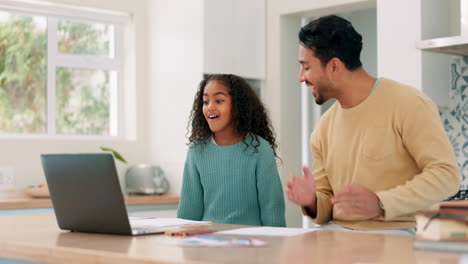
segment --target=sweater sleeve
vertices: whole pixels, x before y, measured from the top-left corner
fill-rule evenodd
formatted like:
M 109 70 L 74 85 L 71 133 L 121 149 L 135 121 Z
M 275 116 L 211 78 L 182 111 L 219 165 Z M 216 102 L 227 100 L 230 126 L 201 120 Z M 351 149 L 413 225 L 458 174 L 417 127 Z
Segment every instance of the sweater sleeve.
M 409 181 L 404 184 L 388 190 L 380 191 L 376 193 L 385 208 L 385 220 L 390 220 L 396 217 L 413 213 L 417 211 L 425 209 L 457 192 L 460 182 L 460 177 L 453 150 L 441 122 L 437 107 L 428 99 L 420 96 L 413 106 L 410 111 L 404 111 L 400 128 L 402 141 L 407 150 L 413 158 L 422 172 Z
M 312 173 L 315 180 L 316 188 L 316 215 L 310 215 L 308 211 L 302 208 L 303 214 L 310 216 L 315 223 L 320 224 L 324 224 L 329 222 L 332 218 L 332 214 L 333 206 L 331 200 L 333 192 L 328 179 L 328 176 L 324 168 L 320 142 L 318 134 L 320 132 L 316 131 L 311 135 L 311 147 L 313 163 L 313 169 Z
M 204 193 L 202 185 L 201 186 L 200 175 L 194 161 L 194 156 L 193 149 L 189 149 L 184 169 L 184 173 L 183 178 L 181 195 L 177 212 L 177 217 L 179 218 L 193 220 L 203 220 L 204 206 L 203 199 Z
M 262 152 L 260 156 L 259 162 L 256 173 L 257 181 L 258 200 L 259 204 L 262 224 L 264 226 L 275 226 L 284 227 L 286 226 L 285 219 L 285 206 L 283 190 L 276 164 L 276 160 L 271 148 L 263 147 L 260 151 Z

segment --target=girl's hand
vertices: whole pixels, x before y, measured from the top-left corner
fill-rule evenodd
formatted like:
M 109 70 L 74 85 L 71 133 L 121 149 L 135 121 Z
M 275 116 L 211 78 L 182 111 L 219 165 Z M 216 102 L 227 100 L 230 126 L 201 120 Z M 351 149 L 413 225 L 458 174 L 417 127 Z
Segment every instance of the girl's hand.
M 286 192 L 289 200 L 301 206 L 308 207 L 312 212 L 316 211 L 316 206 L 315 202 L 316 198 L 316 188 L 314 179 L 309 170 L 308 167 L 304 166 L 303 169 L 304 176 L 296 176 L 291 173 L 287 183 Z

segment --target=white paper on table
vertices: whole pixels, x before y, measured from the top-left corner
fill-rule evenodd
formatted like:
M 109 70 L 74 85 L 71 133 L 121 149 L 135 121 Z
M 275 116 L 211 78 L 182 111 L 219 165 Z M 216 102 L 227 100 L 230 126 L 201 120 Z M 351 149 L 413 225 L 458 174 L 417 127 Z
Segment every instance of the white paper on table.
M 200 236 L 178 239 L 166 238 L 168 239 L 159 240 L 159 243 L 167 245 L 186 246 L 194 246 L 217 247 L 258 247 L 265 246 L 269 243 L 255 238 L 231 238 L 219 237 L 207 235 L 200 235 Z
M 458 263 L 461 264 L 468 264 L 468 256 L 467 254 L 463 254 L 461 258 L 460 258 Z
M 172 226 L 189 225 L 196 225 L 209 224 L 212 222 L 206 221 L 199 221 L 189 220 L 178 218 L 148 218 L 130 217 L 129 220 L 131 225 L 143 226 L 160 227 Z
M 307 229 L 301 228 L 294 228 L 272 227 L 253 227 L 251 228 L 244 228 L 228 230 L 216 232 L 216 234 L 231 235 L 237 235 L 260 236 L 293 236 L 302 234 L 322 230 L 318 228 Z

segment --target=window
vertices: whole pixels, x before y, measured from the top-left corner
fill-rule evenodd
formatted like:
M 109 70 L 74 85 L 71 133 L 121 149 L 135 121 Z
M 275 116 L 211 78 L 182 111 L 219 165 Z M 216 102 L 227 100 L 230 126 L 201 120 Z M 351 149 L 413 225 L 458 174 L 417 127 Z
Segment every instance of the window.
M 15 2 L 10 0 L 0 0 L 0 134 L 76 135 L 83 136 L 122 136 L 123 105 L 121 96 L 123 83 L 123 30 L 127 17 L 122 15 L 85 11 L 68 7 L 55 7 L 51 9 L 39 6 L 25 5 L 14 8 L 1 4 L 5 2 Z

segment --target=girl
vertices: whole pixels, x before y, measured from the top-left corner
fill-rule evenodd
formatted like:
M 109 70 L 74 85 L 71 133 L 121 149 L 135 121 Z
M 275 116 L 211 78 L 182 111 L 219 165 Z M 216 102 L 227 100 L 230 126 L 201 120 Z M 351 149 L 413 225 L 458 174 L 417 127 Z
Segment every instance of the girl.
M 265 109 L 258 97 L 248 83 L 240 77 L 229 74 L 210 75 L 201 82 L 195 97 L 189 123 L 192 129 L 189 138 L 189 149 L 185 165 L 181 197 L 178 209 L 177 217 L 186 219 L 211 221 L 216 223 L 275 226 L 285 226 L 284 203 L 283 191 L 276 164 L 276 151 L 277 147 L 272 126 Z

